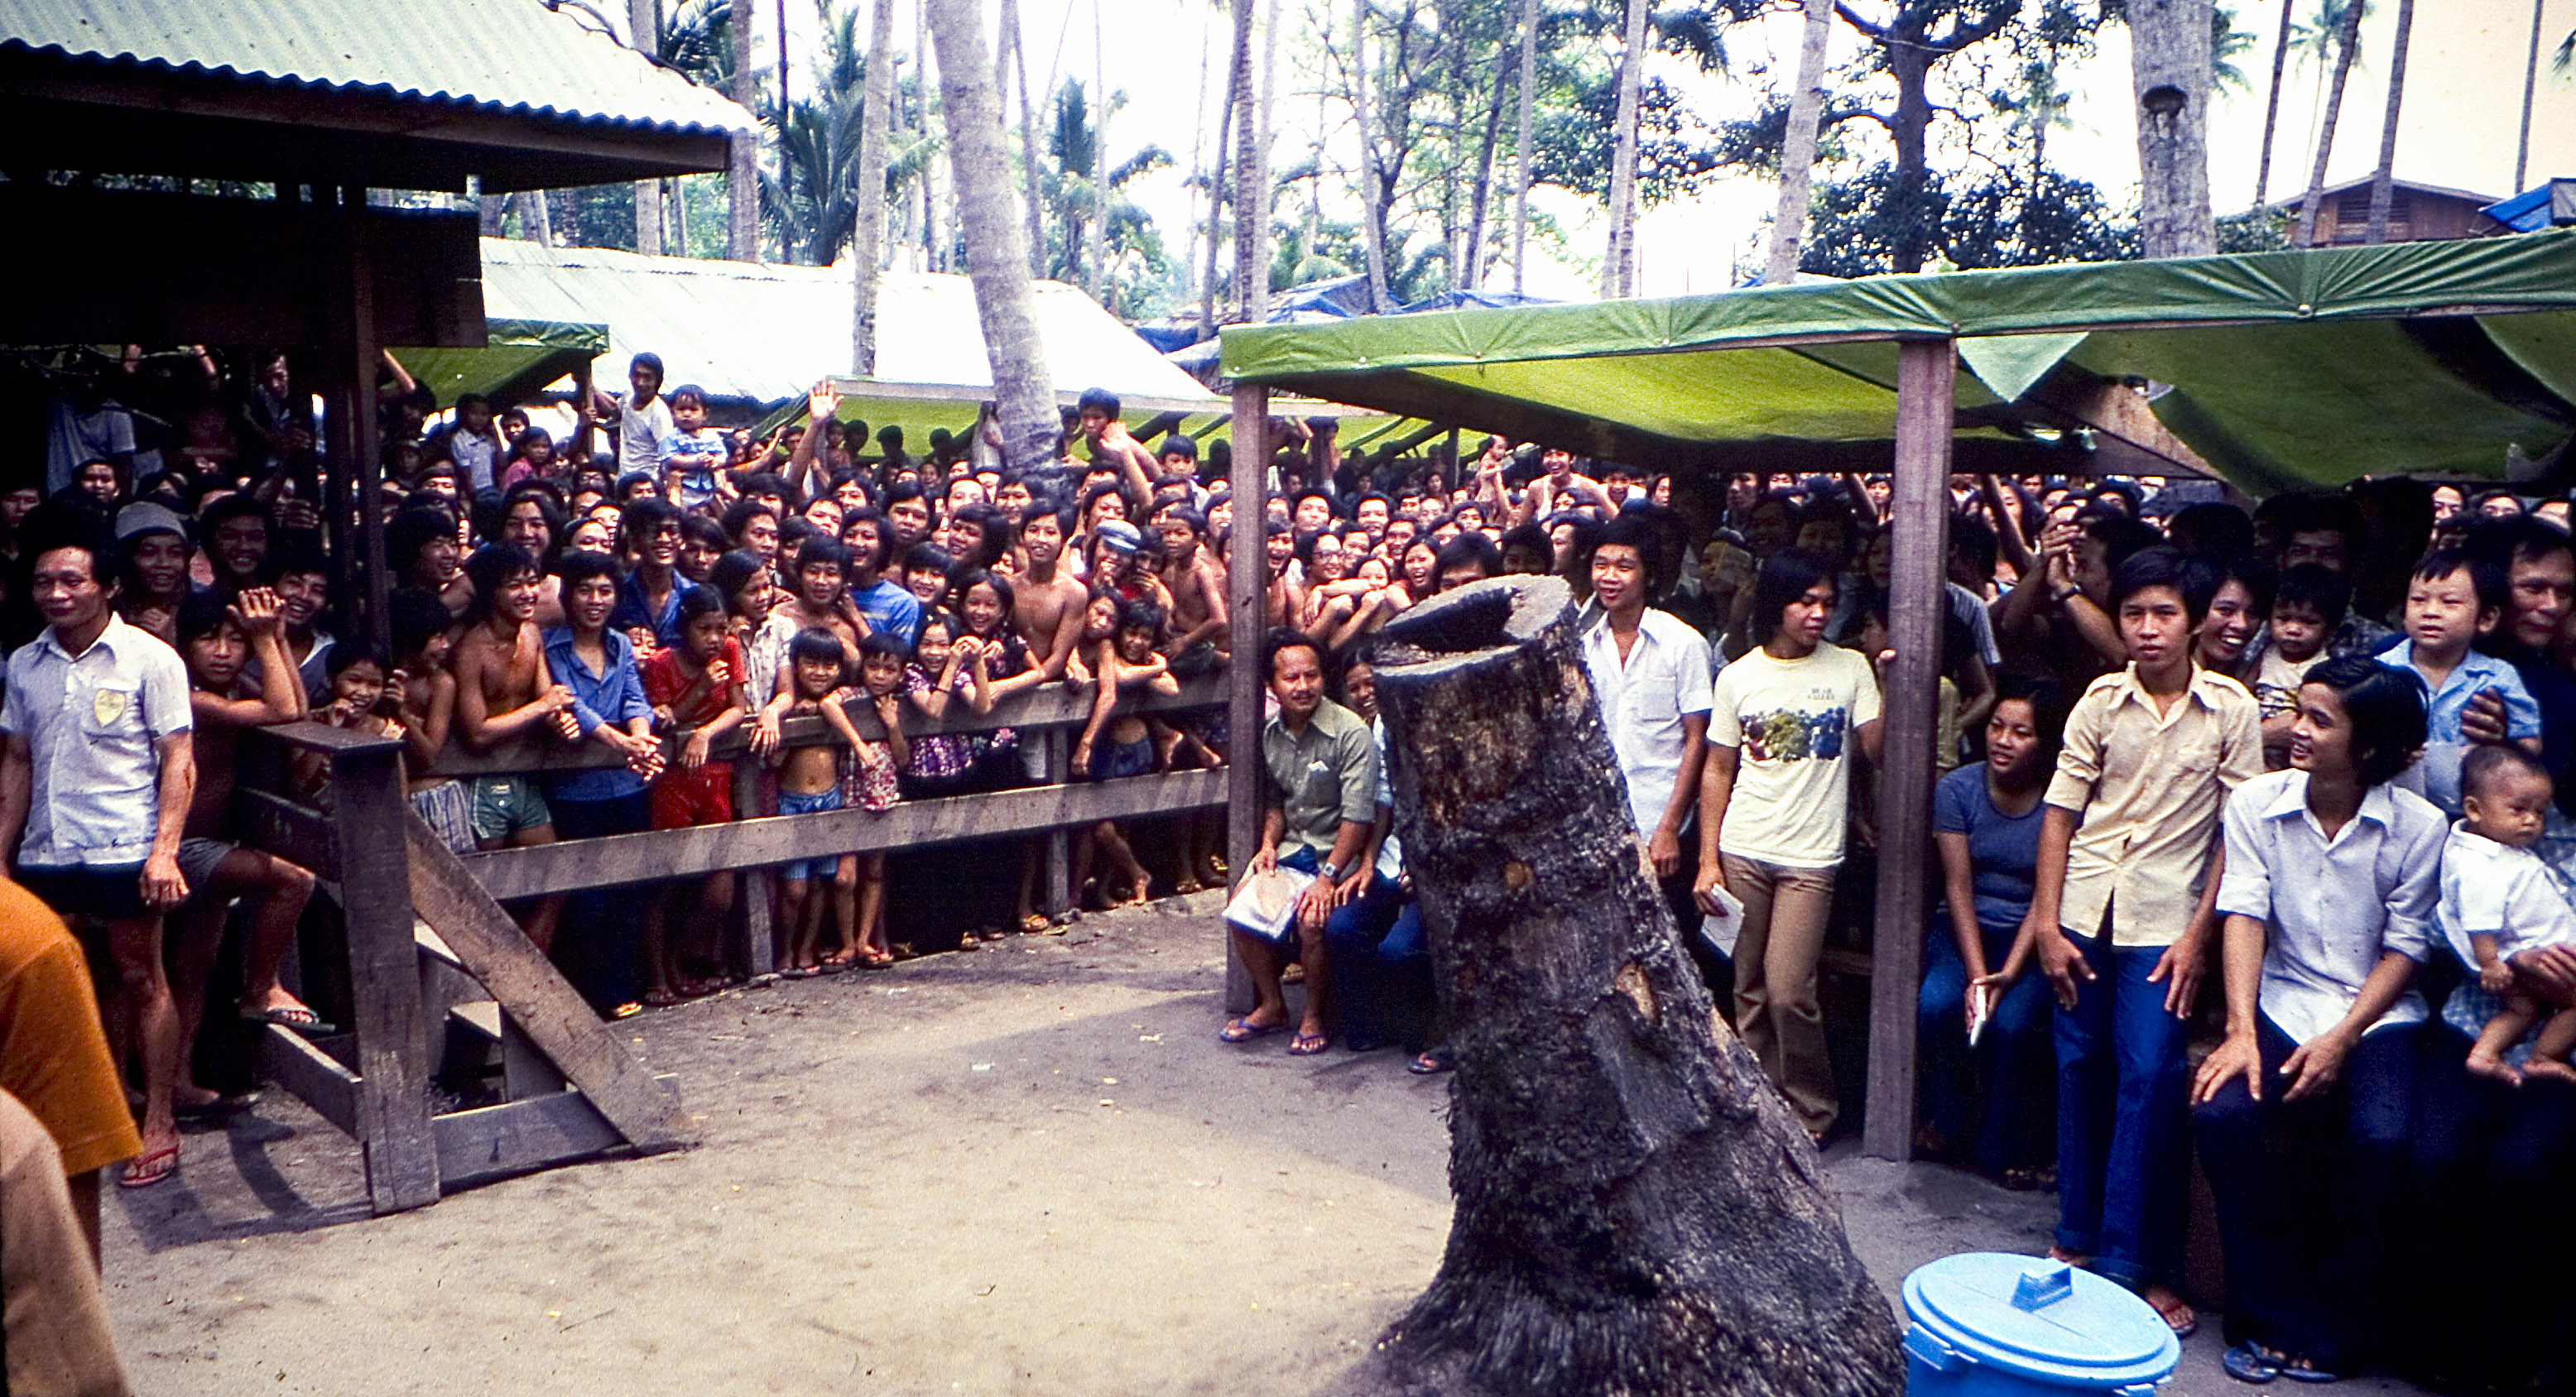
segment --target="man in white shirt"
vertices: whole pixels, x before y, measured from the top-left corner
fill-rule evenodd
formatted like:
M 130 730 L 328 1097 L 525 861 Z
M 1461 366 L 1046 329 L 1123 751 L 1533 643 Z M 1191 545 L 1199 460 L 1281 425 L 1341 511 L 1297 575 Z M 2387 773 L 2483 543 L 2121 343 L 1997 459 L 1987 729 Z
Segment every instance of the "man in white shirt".
M 659 395 L 665 376 L 664 364 L 654 352 L 640 352 L 630 362 L 630 394 L 622 402 L 604 390 L 595 390 L 595 411 L 604 417 L 614 413 L 618 426 L 618 476 L 641 470 L 660 480 L 660 453 L 663 440 L 674 431 L 674 420 L 667 402 Z
M 41 543 L 34 556 L 32 597 L 49 628 L 8 659 L 6 700 L 0 700 L 0 849 L 9 851 L 18 881 L 68 918 L 87 916 L 103 923 L 119 976 L 103 998 L 112 1036 L 136 1048 L 143 1067 L 143 1154 L 129 1163 L 121 1182 L 134 1188 L 167 1179 L 179 1162 L 173 1095 L 181 1051 L 179 1025 L 163 965 L 161 916 L 188 896 L 176 858 L 195 783 L 189 684 L 183 662 L 166 643 L 116 617 L 108 606 L 118 569 L 116 549 L 102 536 Z
M 1601 607 L 1600 619 L 1582 634 L 1581 648 L 1603 722 L 1625 779 L 1643 862 L 1664 891 L 1679 925 L 1691 926 L 1696 841 L 1684 838 L 1697 804 L 1712 697 L 1713 660 L 1705 639 L 1678 617 L 1646 606 L 1655 533 L 1642 517 L 1621 516 L 1606 525 L 1590 566 L 1595 599 Z

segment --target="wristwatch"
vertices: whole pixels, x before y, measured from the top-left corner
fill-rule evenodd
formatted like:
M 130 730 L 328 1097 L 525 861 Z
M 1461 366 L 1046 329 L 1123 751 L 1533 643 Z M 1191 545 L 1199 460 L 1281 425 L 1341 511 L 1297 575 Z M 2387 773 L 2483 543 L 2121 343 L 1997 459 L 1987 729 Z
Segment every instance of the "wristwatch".
M 2052 591 L 2051 596 L 2055 603 L 2062 604 L 2080 593 L 2081 587 L 2074 585 L 2067 585 Z
M 1343 876 L 1343 870 L 1338 866 L 1329 862 L 1320 865 L 1320 877 L 1328 884 L 1337 884 Z

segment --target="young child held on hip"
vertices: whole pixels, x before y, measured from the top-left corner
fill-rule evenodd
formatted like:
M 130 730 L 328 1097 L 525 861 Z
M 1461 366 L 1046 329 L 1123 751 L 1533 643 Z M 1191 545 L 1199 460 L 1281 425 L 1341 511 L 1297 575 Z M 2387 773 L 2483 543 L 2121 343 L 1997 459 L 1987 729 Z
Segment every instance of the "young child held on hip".
M 2517 953 L 2576 939 L 2576 914 L 2532 846 L 2541 835 L 2553 796 L 2553 781 L 2534 759 L 2514 746 L 2480 746 L 2463 762 L 2463 815 L 2444 846 L 2439 912 L 2448 931 L 2464 935 L 2473 951 L 2480 985 L 2503 1003 L 2478 1036 L 2466 1064 L 2472 1072 L 2517 1084 L 2528 1074 L 2576 1081 L 2566 1056 L 2576 1047 L 2576 1003 L 2557 1003 L 2520 1071 L 2507 1063 L 2506 1054 L 2527 1035 L 2540 1014 L 2542 1001 L 2518 983 L 2508 962 Z

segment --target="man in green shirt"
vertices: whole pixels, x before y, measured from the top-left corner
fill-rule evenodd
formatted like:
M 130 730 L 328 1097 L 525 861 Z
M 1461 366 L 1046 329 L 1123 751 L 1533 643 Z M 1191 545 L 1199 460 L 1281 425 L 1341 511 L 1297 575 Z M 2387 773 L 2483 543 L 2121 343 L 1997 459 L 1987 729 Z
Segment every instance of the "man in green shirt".
M 1361 857 L 1374 821 L 1378 754 L 1369 726 L 1350 710 L 1324 697 L 1322 656 L 1313 640 L 1295 630 L 1276 629 L 1264 639 L 1263 670 L 1278 711 L 1264 725 L 1260 742 L 1265 800 L 1261 841 L 1248 873 L 1257 876 L 1283 866 L 1316 876 L 1300 896 L 1293 920 L 1295 957 L 1304 969 L 1305 1009 L 1289 1051 L 1300 1056 L 1319 1054 L 1329 1046 L 1322 1017 L 1326 990 L 1325 924 L 1366 886 L 1371 870 Z M 1227 1043 L 1242 1043 L 1288 1026 L 1281 986 L 1282 957 L 1291 949 L 1285 934 L 1276 942 L 1229 924 L 1230 938 L 1255 981 L 1259 1001 L 1254 1011 L 1229 1023 L 1220 1036 Z

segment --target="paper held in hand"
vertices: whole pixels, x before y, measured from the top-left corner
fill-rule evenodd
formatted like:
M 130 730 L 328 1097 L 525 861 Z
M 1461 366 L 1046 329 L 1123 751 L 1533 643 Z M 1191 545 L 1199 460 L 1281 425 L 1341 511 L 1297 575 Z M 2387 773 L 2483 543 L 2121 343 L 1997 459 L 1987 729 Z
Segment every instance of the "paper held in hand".
M 1711 889 L 1721 911 L 1704 915 L 1698 934 L 1704 942 L 1721 955 L 1731 957 L 1740 934 L 1742 924 L 1743 904 L 1722 883 Z
M 1317 876 L 1287 867 L 1276 867 L 1247 877 L 1226 907 L 1225 921 L 1249 934 L 1274 942 L 1286 942 L 1293 932 L 1298 899 Z

